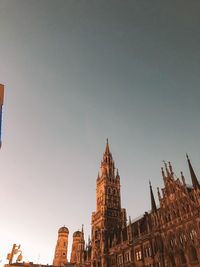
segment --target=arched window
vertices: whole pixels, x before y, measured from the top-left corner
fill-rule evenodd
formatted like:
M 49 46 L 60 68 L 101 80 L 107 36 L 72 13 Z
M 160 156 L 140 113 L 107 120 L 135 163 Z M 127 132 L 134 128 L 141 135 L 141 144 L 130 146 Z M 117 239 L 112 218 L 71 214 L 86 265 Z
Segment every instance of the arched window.
M 176 266 L 175 260 L 173 255 L 171 253 L 170 257 L 171 263 L 172 266 Z
M 192 229 L 189 234 L 192 241 L 193 241 L 197 234 L 195 230 L 193 229 Z
M 96 229 L 95 234 L 95 239 L 97 239 L 98 235 L 98 231 Z
M 190 246 L 189 251 L 189 255 L 190 261 L 194 262 L 192 261 L 198 261 L 197 253 L 195 248 L 192 246 Z
M 189 210 L 189 205 L 187 203 L 186 207 L 186 211 L 189 212 L 190 208 Z
M 190 238 L 193 242 L 194 239 L 194 237 L 191 231 L 189 234 L 190 236 Z
M 157 244 L 155 239 L 154 246 L 154 251 L 156 254 L 158 249 L 157 248 Z
M 156 215 L 155 217 L 155 225 L 157 225 L 158 224 Z
M 183 238 L 181 234 L 179 237 L 179 239 L 182 246 L 183 243 Z
M 185 242 L 187 241 L 187 237 L 186 234 L 183 234 L 183 238 Z
M 174 244 L 173 239 L 171 239 L 170 241 L 170 245 L 173 249 Z
M 185 215 L 186 212 L 184 205 L 183 207 L 182 205 L 182 210 Z
M 172 235 L 170 235 L 169 242 L 170 247 L 172 248 L 177 245 L 177 243 L 176 238 Z
M 185 264 L 186 263 L 186 259 L 183 251 L 181 249 L 180 254 L 180 259 L 182 264 Z

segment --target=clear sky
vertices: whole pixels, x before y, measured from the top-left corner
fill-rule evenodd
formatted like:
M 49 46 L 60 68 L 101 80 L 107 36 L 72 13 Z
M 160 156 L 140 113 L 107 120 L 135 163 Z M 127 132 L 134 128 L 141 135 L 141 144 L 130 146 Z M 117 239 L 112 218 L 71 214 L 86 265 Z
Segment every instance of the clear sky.
M 90 232 L 91 214 L 96 209 L 96 179 L 105 147 L 105 141 L 108 136 L 112 154 L 121 176 L 121 191 L 122 205 L 133 219 L 150 209 L 149 178 L 151 180 L 157 203 L 156 186 L 163 187 L 160 169 L 163 160 L 171 161 L 177 177 L 183 169 L 187 183 L 190 183 L 189 172 L 187 167 L 185 153 L 188 153 L 198 177 L 200 177 L 200 55 L 200 1 L 176 0 L 159 1 L 138 0 L 0 0 L 0 83 L 5 84 L 3 142 L 0 154 L 1 169 L 0 190 L 0 260 L 4 260 L 13 243 L 21 244 L 25 260 L 52 264 L 57 237 L 57 229 L 65 224 L 70 230 L 70 249 L 73 232 L 81 228 L 81 224 L 85 225 L 86 240 Z

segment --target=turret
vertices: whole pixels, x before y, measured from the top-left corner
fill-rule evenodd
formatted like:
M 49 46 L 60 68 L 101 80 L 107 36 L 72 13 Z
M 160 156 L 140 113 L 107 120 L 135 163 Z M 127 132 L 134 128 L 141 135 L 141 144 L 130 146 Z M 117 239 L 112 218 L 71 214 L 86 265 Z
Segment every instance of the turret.
M 164 162 L 165 168 L 167 174 L 167 178 L 170 179 L 170 174 L 168 169 L 167 164 L 168 163 Z
M 160 204 L 160 208 L 162 205 L 162 201 L 160 193 L 159 187 L 157 187 L 157 192 Z
M 119 183 L 120 183 L 120 177 L 118 169 L 117 168 L 116 178 L 116 182 Z
M 100 176 L 98 171 L 97 181 L 98 180 L 100 180 Z
M 169 164 L 170 175 L 174 181 L 174 174 L 171 163 L 170 161 Z
M 167 179 L 165 175 L 163 167 L 161 167 L 161 169 L 163 180 L 163 181 L 166 188 L 167 183 Z
M 151 182 L 149 181 L 150 190 L 151 204 L 151 212 L 156 212 L 157 210 L 155 201 L 152 189 Z

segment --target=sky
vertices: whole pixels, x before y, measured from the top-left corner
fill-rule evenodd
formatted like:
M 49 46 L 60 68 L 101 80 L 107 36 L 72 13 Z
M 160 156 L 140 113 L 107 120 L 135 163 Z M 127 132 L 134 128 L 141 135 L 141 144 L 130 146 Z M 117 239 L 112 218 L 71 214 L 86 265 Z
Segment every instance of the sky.
M 121 178 L 121 193 L 122 207 L 126 208 L 128 216 L 134 219 L 150 209 L 149 180 L 151 181 L 157 203 L 157 187 L 164 187 L 160 169 L 163 165 L 163 160 L 171 161 L 176 176 L 180 178 L 180 170 L 184 172 L 187 183 L 191 183 L 185 154 L 188 153 L 196 173 L 200 180 L 200 144 L 199 140 L 200 126 L 200 2 L 194 0 L 152 1 L 142 0 L 0 0 L 0 83 L 5 85 L 3 129 L 3 140 L 0 155 L 1 168 L 0 183 L 0 253 L 1 267 L 6 261 L 6 255 L 11 249 L 13 243 L 20 244 L 25 261 L 32 261 L 36 263 L 52 264 L 59 227 L 66 225 L 69 229 L 69 252 L 70 254 L 73 232 L 84 226 L 86 241 L 91 230 L 91 213 L 96 209 L 96 180 L 105 148 L 106 138 L 108 138 L 111 152 Z

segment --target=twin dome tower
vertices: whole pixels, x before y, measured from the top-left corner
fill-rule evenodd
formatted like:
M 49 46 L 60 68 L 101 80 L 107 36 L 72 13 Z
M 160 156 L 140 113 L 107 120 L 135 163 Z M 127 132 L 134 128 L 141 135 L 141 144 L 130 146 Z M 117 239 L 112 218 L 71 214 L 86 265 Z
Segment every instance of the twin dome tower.
M 67 227 L 63 226 L 58 231 L 58 238 L 56 246 L 54 258 L 53 263 L 54 266 L 60 266 L 68 263 L 67 257 L 68 245 L 68 239 L 69 231 Z M 84 238 L 83 225 L 82 227 L 82 231 L 78 231 L 74 232 L 73 237 L 73 241 L 71 255 L 70 263 L 75 263 L 79 261 L 81 261 L 82 253 L 84 249 Z

